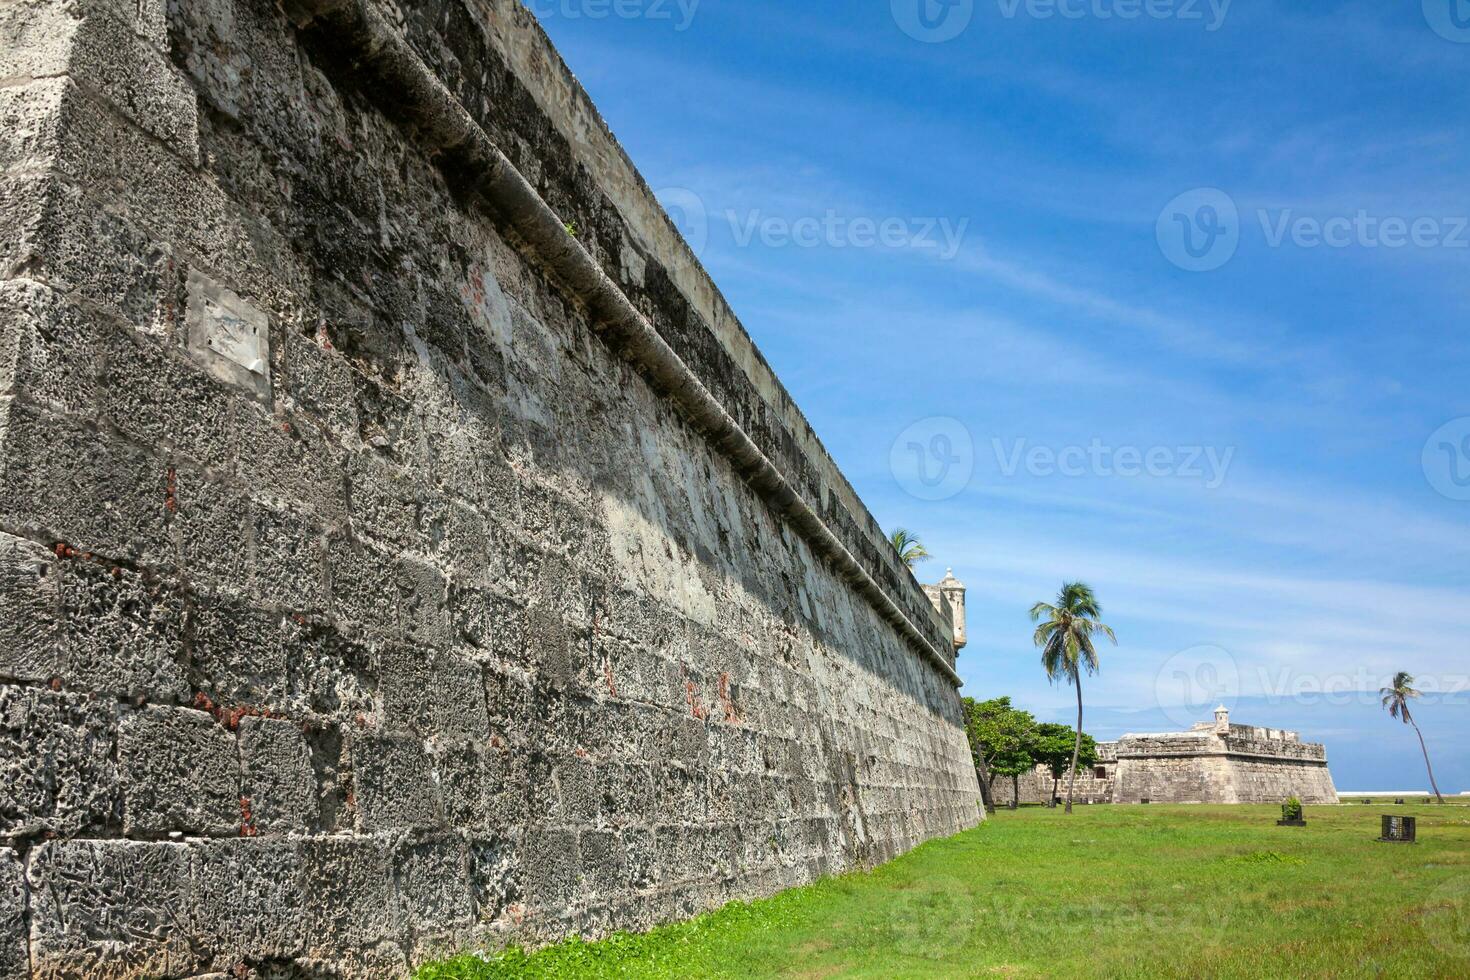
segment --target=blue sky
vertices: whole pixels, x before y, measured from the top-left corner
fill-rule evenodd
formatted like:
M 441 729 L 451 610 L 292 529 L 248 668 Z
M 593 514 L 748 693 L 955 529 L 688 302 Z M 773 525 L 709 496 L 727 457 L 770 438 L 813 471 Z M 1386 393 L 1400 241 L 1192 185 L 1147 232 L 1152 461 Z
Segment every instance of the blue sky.
M 1338 3 L 1201 0 L 831 0 L 538 0 L 531 6 L 879 522 L 918 531 L 937 558 L 919 573 L 932 581 L 950 564 L 969 587 L 971 641 L 960 660 L 969 695 L 1009 694 L 1045 718 L 1067 719 L 1072 692 L 1047 685 L 1031 643 L 1026 609 L 1072 577 L 1094 585 L 1121 642 L 1084 688 L 1097 736 L 1170 728 L 1227 701 L 1241 722 L 1292 726 L 1326 742 L 1342 789 L 1411 789 L 1426 785 L 1412 732 L 1391 723 L 1369 696 L 1396 668 L 1417 673 L 1429 696 L 1418 711 L 1445 790 L 1470 791 L 1470 521 L 1470 201 L 1464 177 L 1470 149 L 1470 2 L 1455 0 Z

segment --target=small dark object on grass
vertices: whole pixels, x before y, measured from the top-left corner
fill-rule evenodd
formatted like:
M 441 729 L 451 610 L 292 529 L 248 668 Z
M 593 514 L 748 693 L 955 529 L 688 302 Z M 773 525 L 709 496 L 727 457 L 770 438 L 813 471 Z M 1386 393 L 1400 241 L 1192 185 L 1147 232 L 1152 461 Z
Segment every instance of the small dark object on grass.
M 1415 817 L 1406 817 L 1382 815 L 1382 835 L 1376 840 L 1380 842 L 1401 843 L 1417 843 L 1417 821 Z

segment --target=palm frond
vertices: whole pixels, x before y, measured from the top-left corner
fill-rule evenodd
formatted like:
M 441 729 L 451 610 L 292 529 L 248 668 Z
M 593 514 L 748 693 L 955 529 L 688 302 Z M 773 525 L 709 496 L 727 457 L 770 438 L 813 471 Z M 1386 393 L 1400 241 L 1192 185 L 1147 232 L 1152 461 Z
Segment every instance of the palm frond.
M 1030 610 L 1031 620 L 1038 623 L 1033 635 L 1033 644 L 1041 649 L 1042 665 L 1053 684 L 1063 679 L 1075 685 L 1082 671 L 1092 675 L 1101 668 L 1093 637 L 1097 634 L 1106 635 L 1116 646 L 1117 638 L 1111 627 L 1096 620 L 1102 609 L 1090 587 L 1080 582 L 1066 582 L 1062 587 L 1054 603 L 1038 602 Z

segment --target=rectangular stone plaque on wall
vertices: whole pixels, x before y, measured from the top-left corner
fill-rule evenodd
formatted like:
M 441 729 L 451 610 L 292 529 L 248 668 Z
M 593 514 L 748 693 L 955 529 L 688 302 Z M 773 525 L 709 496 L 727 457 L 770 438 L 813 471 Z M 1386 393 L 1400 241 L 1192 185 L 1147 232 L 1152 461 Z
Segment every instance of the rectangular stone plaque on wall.
M 186 315 L 187 343 L 191 355 L 217 378 L 246 389 L 262 401 L 269 399 L 271 391 L 269 357 L 269 317 L 246 302 L 236 293 L 192 269 L 189 274 Z

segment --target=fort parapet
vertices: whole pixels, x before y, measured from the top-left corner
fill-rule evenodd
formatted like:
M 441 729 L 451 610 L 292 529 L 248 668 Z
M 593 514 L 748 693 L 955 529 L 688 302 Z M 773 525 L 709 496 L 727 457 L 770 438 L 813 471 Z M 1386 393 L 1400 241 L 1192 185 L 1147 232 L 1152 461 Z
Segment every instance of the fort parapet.
M 885 859 L 982 818 L 957 695 L 954 592 L 936 607 L 904 566 L 526 9 L 515 0 L 18 0 L 0 5 L 0 903 L 0 978 L 181 976 L 260 968 L 264 975 L 403 976 L 413 964 L 467 947 L 638 929 Z

